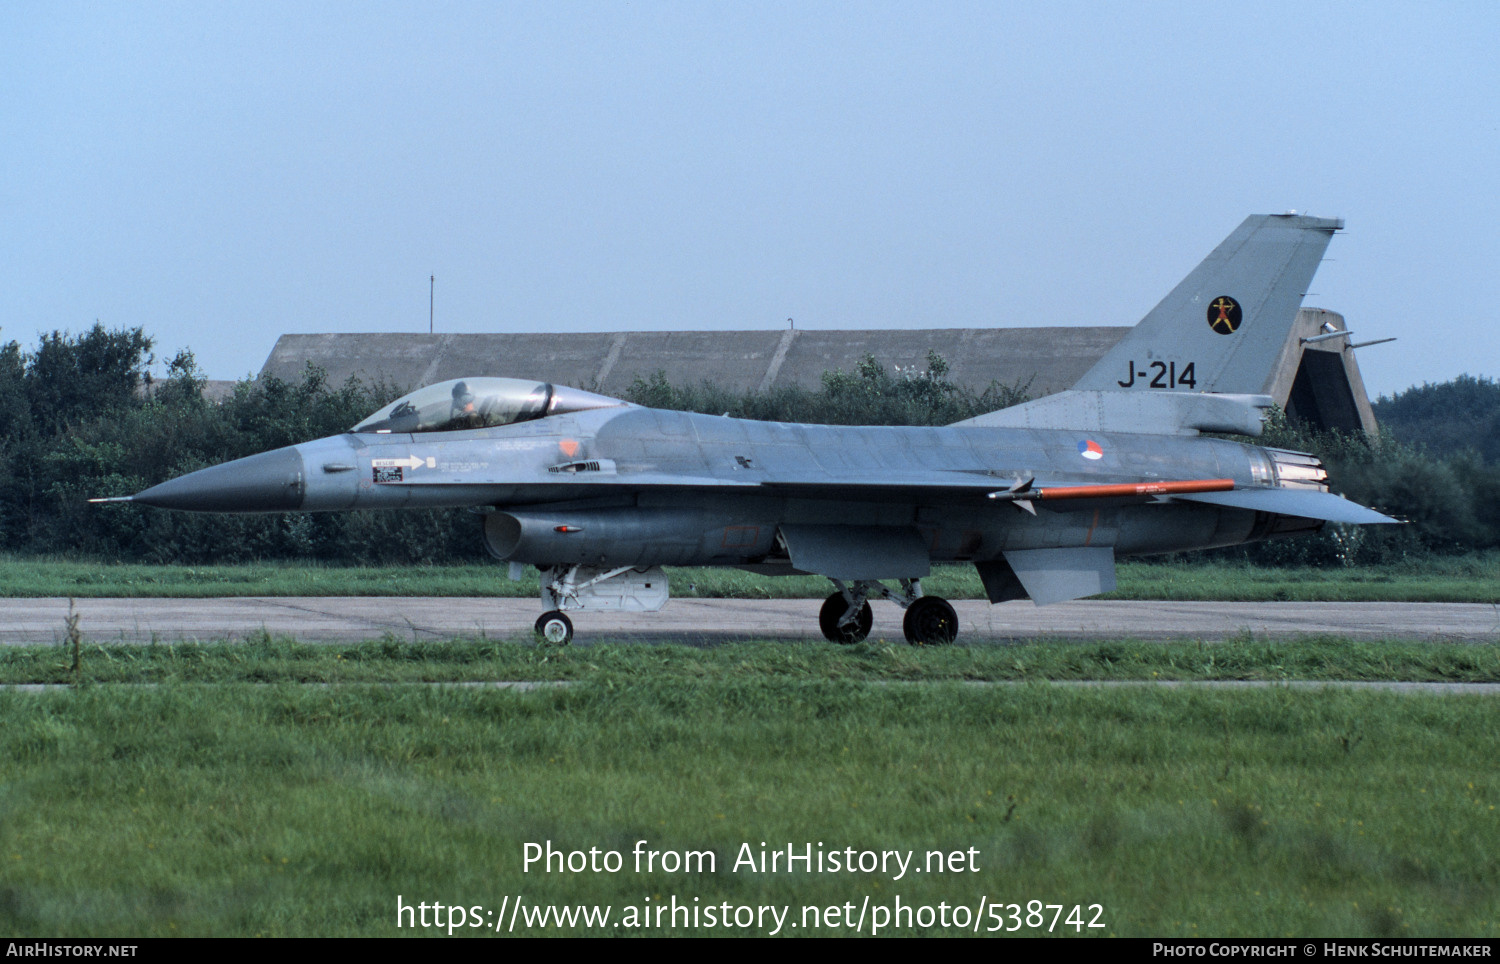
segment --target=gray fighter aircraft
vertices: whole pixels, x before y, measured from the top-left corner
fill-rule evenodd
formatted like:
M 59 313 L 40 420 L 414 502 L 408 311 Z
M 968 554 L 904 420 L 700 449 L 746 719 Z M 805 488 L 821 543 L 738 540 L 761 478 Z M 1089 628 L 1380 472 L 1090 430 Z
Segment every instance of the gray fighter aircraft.
M 856 642 L 872 631 L 871 599 L 887 599 L 905 610 L 903 633 L 912 644 L 950 643 L 960 628 L 952 605 L 920 588 L 933 562 L 972 562 L 992 603 L 1027 597 L 1042 605 L 1110 591 L 1118 557 L 1225 546 L 1319 529 L 1326 523 L 1384 523 L 1397 521 L 1329 493 L 1323 464 L 1310 455 L 1197 436 L 1202 432 L 1259 435 L 1270 398 L 1258 393 L 1284 345 L 1308 285 L 1340 221 L 1298 216 L 1250 216 L 1069 391 L 943 427 L 855 427 L 773 423 L 651 409 L 578 389 L 525 380 L 479 376 L 419 388 L 343 433 L 192 472 L 122 499 L 175 510 L 238 513 L 461 506 L 481 513 L 483 544 L 519 578 L 523 563 L 539 567 L 542 608 L 536 632 L 554 643 L 572 639 L 571 611 L 658 611 L 669 599 L 664 566 L 725 566 L 773 574 L 820 573 L 836 587 L 821 609 L 820 629 L 833 642 Z

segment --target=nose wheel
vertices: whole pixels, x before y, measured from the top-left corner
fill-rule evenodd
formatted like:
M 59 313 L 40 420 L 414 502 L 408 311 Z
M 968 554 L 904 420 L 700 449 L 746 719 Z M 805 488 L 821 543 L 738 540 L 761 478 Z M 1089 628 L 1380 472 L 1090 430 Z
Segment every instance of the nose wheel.
M 573 627 L 569 618 L 560 611 L 551 611 L 541 615 L 533 627 L 539 640 L 556 645 L 566 645 L 573 639 Z

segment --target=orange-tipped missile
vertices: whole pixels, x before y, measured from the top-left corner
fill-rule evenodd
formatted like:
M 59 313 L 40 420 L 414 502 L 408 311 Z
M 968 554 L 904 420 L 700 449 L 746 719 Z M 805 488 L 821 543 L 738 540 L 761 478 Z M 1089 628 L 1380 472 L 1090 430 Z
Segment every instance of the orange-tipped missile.
M 1153 495 L 1164 495 L 1224 491 L 1232 490 L 1235 486 L 1234 479 L 1219 479 L 1069 486 L 1057 486 L 1037 489 L 1037 498 L 1044 500 L 1127 497 Z
M 1192 480 L 1113 484 L 1099 484 L 1032 488 L 1032 480 L 1019 481 L 1008 489 L 990 493 L 988 498 L 1012 502 L 1020 509 L 1035 514 L 1032 502 L 1077 499 L 1127 498 L 1146 496 L 1228 491 L 1235 488 L 1234 479 L 1220 479 Z

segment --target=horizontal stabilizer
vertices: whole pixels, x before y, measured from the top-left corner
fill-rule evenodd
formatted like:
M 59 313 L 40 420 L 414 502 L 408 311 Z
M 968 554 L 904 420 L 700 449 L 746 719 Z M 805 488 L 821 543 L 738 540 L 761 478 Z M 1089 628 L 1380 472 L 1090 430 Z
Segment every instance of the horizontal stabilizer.
M 1116 586 L 1115 567 L 1113 549 L 1108 547 L 1072 547 L 1062 548 L 1005 551 L 1003 555 L 1027 594 L 1038 606 L 1080 598 L 1114 590 Z
M 930 572 L 930 557 L 925 543 L 915 528 L 907 527 L 825 525 L 785 525 L 780 530 L 793 566 L 799 570 L 838 579 L 869 580 L 924 577 Z
M 1174 495 L 1174 499 L 1191 501 L 1338 523 L 1363 524 L 1399 523 L 1400 521 L 1330 493 L 1311 489 L 1253 488 L 1222 492 L 1210 492 Z
M 955 423 L 959 427 L 1009 427 L 1065 431 L 1195 435 L 1202 431 L 1260 436 L 1266 411 L 1274 402 L 1270 395 L 1237 395 L 1152 391 L 1086 391 L 1072 390 Z

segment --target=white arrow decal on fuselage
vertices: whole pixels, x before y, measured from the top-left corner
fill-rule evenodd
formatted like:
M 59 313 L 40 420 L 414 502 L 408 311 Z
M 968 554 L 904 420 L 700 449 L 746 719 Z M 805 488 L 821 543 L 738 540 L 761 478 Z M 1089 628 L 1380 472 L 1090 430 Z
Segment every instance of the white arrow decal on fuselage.
M 401 467 L 414 469 L 420 467 L 434 468 L 436 460 L 432 456 L 425 459 L 412 455 L 404 459 L 372 459 L 372 468 L 386 468 Z

